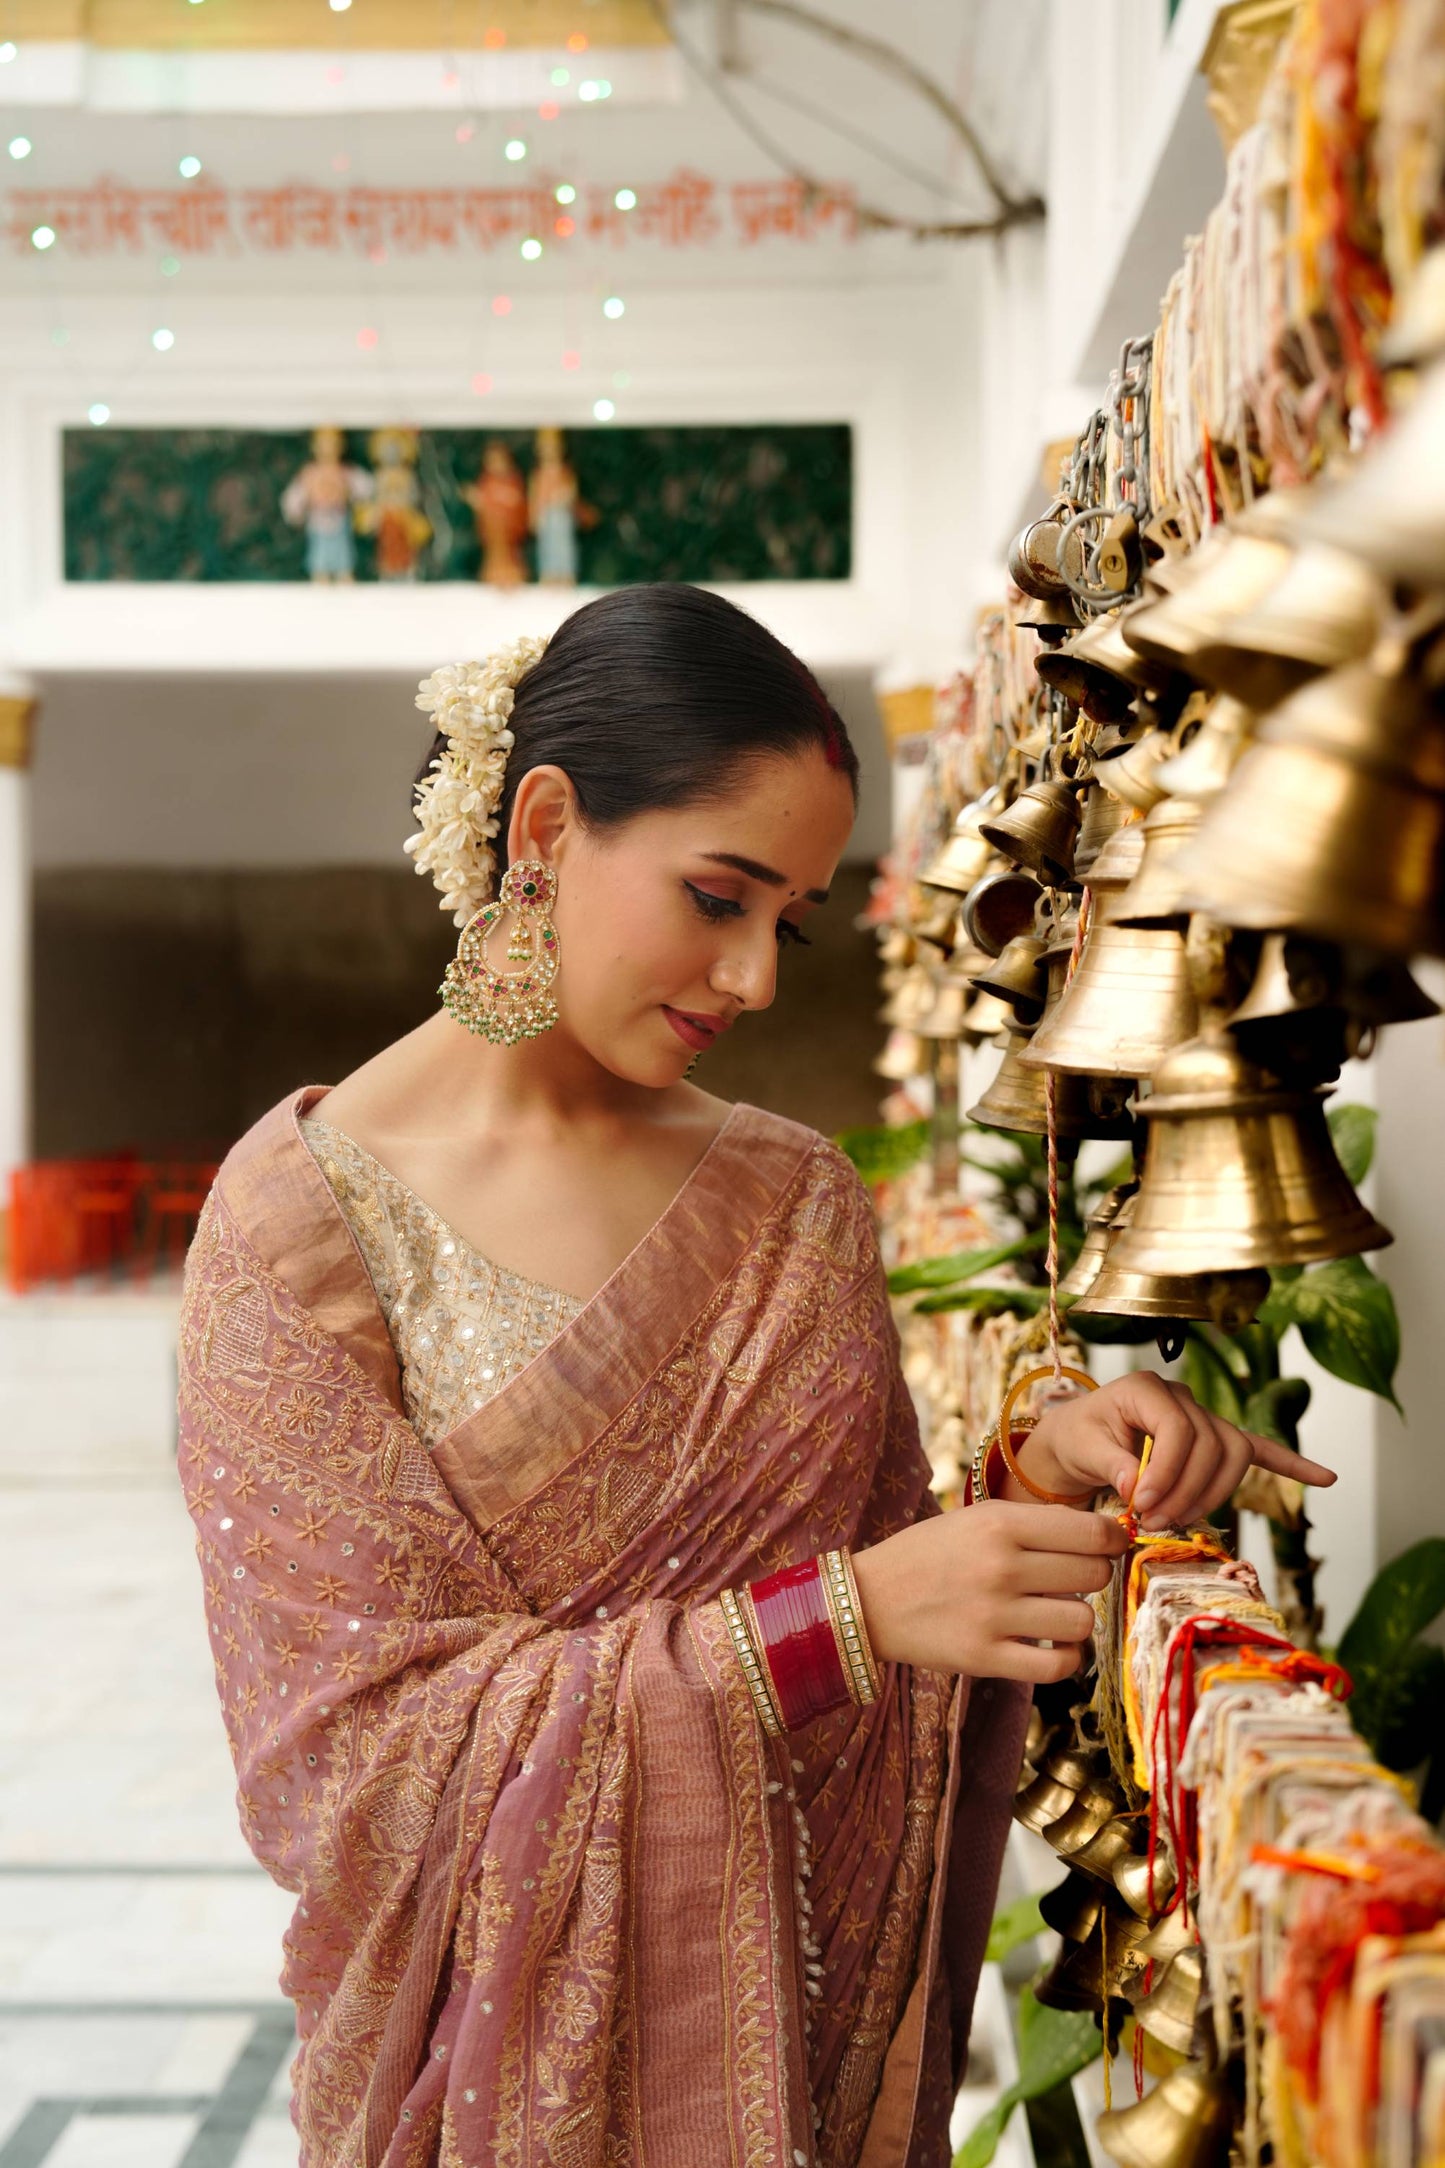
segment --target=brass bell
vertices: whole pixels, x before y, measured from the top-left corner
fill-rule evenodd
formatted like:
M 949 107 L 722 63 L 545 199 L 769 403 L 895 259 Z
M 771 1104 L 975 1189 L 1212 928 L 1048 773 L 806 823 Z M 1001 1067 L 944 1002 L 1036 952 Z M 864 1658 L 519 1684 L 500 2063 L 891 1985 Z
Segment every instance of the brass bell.
M 1082 817 L 1076 789 L 1061 781 L 1053 780 L 1030 783 L 1007 810 L 984 820 L 979 833 L 1015 863 L 1026 867 L 1049 886 L 1063 886 L 1072 882 L 1075 846 Z
M 1190 2054 L 1203 1995 L 1204 1972 L 1202 1952 L 1196 1947 L 1181 1949 L 1135 2007 L 1136 2022 L 1150 2035 L 1179 2054 Z
M 968 1112 L 967 1119 L 980 1126 L 1042 1136 L 1048 1133 L 1045 1070 L 1025 1067 L 1019 1058 L 1028 1036 L 1016 1031 L 1008 1034 L 1004 1059 L 985 1093 Z M 1055 1088 L 1055 1131 L 1058 1139 L 1072 1141 L 1086 1137 L 1127 1139 L 1133 1131 L 1125 1103 L 1111 1098 L 1111 1080 L 1058 1075 Z
M 915 1028 L 919 1019 L 927 1013 L 933 1002 L 934 990 L 932 974 L 923 966 L 917 965 L 910 968 L 885 1006 L 883 1020 L 889 1025 L 907 1030 Z
M 1422 1020 L 1442 1012 L 1399 958 L 1379 955 L 1352 943 L 1340 950 L 1342 977 L 1339 996 L 1342 1006 L 1362 1023 L 1376 1025 Z
M 1258 534 L 1234 531 L 1195 552 L 1189 575 L 1167 597 L 1131 612 L 1121 629 L 1127 643 L 1145 658 L 1195 676 L 1197 657 L 1227 637 L 1233 621 L 1261 600 L 1281 579 L 1291 558 L 1287 544 Z
M 1314 1083 L 1335 1075 L 1360 1035 L 1339 998 L 1343 973 L 1338 949 L 1280 932 L 1264 934 L 1255 973 L 1245 997 L 1224 1020 L 1245 1057 L 1297 1083 L 1307 1076 Z
M 992 994 L 1009 1004 L 1018 1023 L 1030 1025 L 1037 1022 L 1042 1013 L 1047 987 L 1043 964 L 1046 943 L 1040 936 L 1026 931 L 1012 938 L 1001 953 L 972 974 L 972 984 L 981 991 Z
M 1033 1782 L 1016 1795 L 1013 1811 L 1014 1819 L 1041 1836 L 1048 1824 L 1058 1820 L 1066 1813 L 1075 1796 L 1074 1788 L 1049 1775 L 1042 1768 Z
M 1089 930 L 1076 971 L 1051 1014 L 1046 1014 L 1021 1058 L 1028 1065 L 1040 1064 L 1068 1073 L 1147 1078 L 1170 1049 L 1193 1036 L 1198 1028 L 1198 1008 L 1187 972 L 1185 942 L 1177 926 L 1138 926 L 1113 923 L 1113 914 L 1138 888 L 1135 882 L 1123 898 L 1105 895 Z
M 1122 1801 L 1113 1787 L 1090 1785 L 1076 1795 L 1063 1815 L 1041 1832 L 1045 1840 L 1061 1857 L 1070 1858 L 1097 1837 L 1105 1826 L 1118 1812 Z
M 1036 661 L 1036 673 L 1040 680 L 1080 707 L 1094 721 L 1113 722 L 1122 718 L 1141 689 L 1165 689 L 1172 681 L 1172 674 L 1136 653 L 1124 638 L 1116 614 L 1095 619 L 1073 638 Z
M 1024 1758 L 1026 1762 L 1037 1765 L 1048 1751 L 1052 1735 L 1050 1727 L 1037 1703 L 1030 1702 L 1024 1744 Z
M 1141 2101 L 1100 2113 L 1094 2126 L 1100 2145 L 1121 2168 L 1225 2168 L 1231 2154 L 1231 2136 L 1235 2119 L 1234 2106 L 1226 2075 L 1199 2062 L 1188 2062 L 1168 2072 Z
M 1254 606 L 1229 621 L 1222 636 L 1195 652 L 1191 668 L 1206 684 L 1258 710 L 1271 709 L 1310 677 L 1367 655 L 1378 637 L 1391 599 L 1379 577 L 1355 555 L 1321 544 L 1297 551 L 1282 576 Z
M 1106 758 L 1096 758 L 1093 769 L 1094 780 L 1131 810 L 1146 812 L 1164 797 L 1165 791 L 1158 779 L 1159 771 L 1172 751 L 1172 734 L 1156 728 L 1144 736 L 1125 745 L 1122 750 Z
M 1046 1925 L 1068 1941 L 1083 1942 L 1094 1928 L 1105 1903 L 1103 1890 L 1097 1881 L 1071 1868 L 1065 1879 L 1039 1899 L 1039 1911 Z
M 945 949 L 954 934 L 957 912 L 956 899 L 952 894 L 915 882 L 910 890 L 909 928 L 917 941 L 930 943 Z
M 1012 1006 L 993 995 L 977 992 L 965 1012 L 962 1037 L 966 1043 L 976 1046 L 992 1041 L 1014 1026 L 1017 1020 Z
M 1145 816 L 1143 856 L 1138 875 L 1109 911 L 1112 922 L 1120 927 L 1164 925 L 1187 916 L 1178 864 L 1184 849 L 1199 827 L 1204 811 L 1196 801 L 1163 799 Z
M 1199 1940 L 1194 1923 L 1181 1904 L 1168 1911 L 1151 1927 L 1138 1944 L 1140 1955 L 1154 1964 L 1169 1965 L 1183 1951 L 1197 1948 Z
M 1067 1274 L 1059 1282 L 1059 1295 L 1066 1302 L 1075 1303 L 1088 1291 L 1104 1262 L 1108 1246 L 1108 1234 L 1126 1197 L 1132 1195 L 1138 1184 L 1132 1182 L 1117 1186 L 1105 1193 L 1089 1217 L 1078 1256 Z
M 912 1027 L 922 1039 L 930 1042 L 957 1041 L 963 1034 L 965 1013 L 971 997 L 971 990 L 960 981 L 941 974 L 934 982 L 931 1000 L 926 1010 L 917 1018 Z
M 1042 893 L 1039 882 L 1030 874 L 1014 868 L 996 868 L 977 882 L 964 899 L 959 920 L 970 941 L 992 958 L 998 958 L 1010 941 L 1033 930 L 1036 907 Z
M 1042 1763 L 1043 1771 L 1053 1780 L 1067 1786 L 1076 1795 L 1096 1779 L 1107 1766 L 1098 1751 L 1072 1740 L 1053 1749 Z
M 1071 1868 L 1113 1885 L 1118 1865 L 1137 1856 L 1134 1849 L 1137 1836 L 1136 1824 L 1124 1814 L 1114 1814 L 1086 1844 L 1069 1855 Z
M 1176 1321 L 1195 1319 L 1211 1322 L 1221 1330 L 1233 1333 L 1252 1320 L 1269 1294 L 1270 1283 L 1267 1271 L 1196 1270 L 1185 1273 L 1128 1269 L 1122 1260 L 1123 1237 L 1131 1223 L 1139 1192 L 1134 1185 L 1121 1204 L 1104 1236 L 1104 1255 L 1084 1293 L 1072 1305 L 1082 1315 L 1125 1315 Z
M 1089 884 L 1097 905 L 1107 896 L 1122 894 L 1138 872 L 1143 860 L 1144 840 L 1143 821 L 1126 812 L 1126 818 L 1103 846 L 1089 873 Z
M 1438 363 L 1422 374 L 1413 398 L 1405 411 L 1339 483 L 1312 488 L 1298 524 L 1302 535 L 1355 553 L 1383 577 L 1427 589 L 1445 584 L 1445 367 Z
M 999 793 L 996 785 L 980 799 L 964 807 L 957 816 L 952 832 L 919 877 L 923 886 L 957 895 L 964 895 L 987 870 L 992 853 L 979 834 L 980 824 L 999 801 Z
M 879 957 L 882 964 L 889 967 L 906 967 L 913 959 L 913 939 L 907 929 L 896 924 L 888 926 L 881 931 L 879 941 Z
M 1255 727 L 1255 711 L 1222 692 L 1212 700 L 1193 735 L 1157 769 L 1154 780 L 1161 792 L 1177 799 L 1203 802 L 1224 788 Z
M 1151 1883 L 1150 1864 L 1146 1855 L 1122 1858 L 1112 1869 L 1115 1888 L 1132 1911 L 1146 1922 L 1152 1919 L 1160 1906 L 1167 1903 L 1175 1884 L 1175 1872 L 1166 1857 L 1157 1854 L 1154 1862 Z
M 1107 2001 L 1124 1998 L 1137 1979 L 1143 1963 L 1136 1956 L 1136 1945 L 1143 1931 L 1143 1923 L 1126 1914 L 1102 1908 L 1093 1926 L 1083 1940 L 1066 1941 L 1061 1955 L 1034 1986 L 1035 1999 L 1048 2008 L 1103 2013 Z
M 1381 1248 L 1392 1239 L 1357 1198 L 1336 1157 L 1319 1092 L 1285 1089 L 1247 1061 L 1225 1034 L 1197 1038 L 1171 1053 L 1155 1073 L 1152 1093 L 1138 1105 L 1148 1133 L 1144 1172 L 1126 1224 L 1115 1228 L 1107 1265 L 1148 1275 L 1254 1271 L 1262 1267 L 1309 1263 Z
M 872 1064 L 874 1072 L 889 1081 L 899 1084 L 929 1072 L 930 1059 L 927 1044 L 914 1032 L 896 1029 L 891 1032 L 883 1050 Z
M 1092 781 L 1083 794 L 1081 825 L 1074 853 L 1074 872 L 1076 880 L 1086 881 L 1102 850 L 1127 820 L 1130 809 L 1118 798 Z

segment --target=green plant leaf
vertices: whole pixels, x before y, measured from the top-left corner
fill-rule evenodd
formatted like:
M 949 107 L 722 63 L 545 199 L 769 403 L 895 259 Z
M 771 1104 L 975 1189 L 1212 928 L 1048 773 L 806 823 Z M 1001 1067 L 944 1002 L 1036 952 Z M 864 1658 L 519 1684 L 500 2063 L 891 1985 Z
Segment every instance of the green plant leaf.
M 1020 1994 L 1017 2021 L 1020 2075 L 966 2137 L 953 2157 L 952 2168 L 988 2168 L 1011 2112 L 1021 2102 L 1035 2099 L 1067 2080 L 1102 2054 L 1102 2038 L 1090 2013 L 1056 2011 L 1038 2003 L 1029 1987 Z
M 1001 1962 L 1021 1944 L 1044 1930 L 1044 1924 L 1039 1907 L 1039 1892 L 1031 1892 L 998 1911 L 993 1918 L 985 1954 L 985 1962 Z
M 1276 1378 L 1246 1397 L 1238 1422 L 1241 1427 L 1272 1438 L 1298 1451 L 1299 1426 L 1310 1402 L 1311 1388 L 1307 1381 L 1297 1378 Z
M 1344 1103 L 1328 1110 L 1328 1122 L 1336 1152 L 1346 1176 L 1353 1185 L 1358 1185 L 1365 1177 L 1373 1161 L 1378 1117 L 1375 1109 L 1356 1103 Z
M 1198 1325 L 1190 1325 L 1187 1329 L 1183 1358 L 1184 1381 L 1197 1401 L 1210 1412 L 1237 1426 L 1243 1422 L 1244 1396 L 1239 1383 L 1224 1354 Z
M 1038 1230 L 1012 1242 L 943 1256 L 896 1268 L 887 1275 L 890 1293 L 900 1294 L 922 1289 L 943 1287 L 972 1278 L 1016 1257 L 1036 1251 L 1047 1244 L 1047 1230 Z
M 920 1314 L 932 1314 L 965 1309 L 984 1317 L 1004 1315 L 1028 1316 L 1035 1315 L 1048 1304 L 1047 1289 L 1024 1286 L 1011 1287 L 963 1287 L 921 1297 L 914 1309 Z
M 1064 1307 L 1070 1333 L 1090 1345 L 1143 1345 L 1157 1339 L 1161 1320 L 1103 1313 L 1077 1313 L 1067 1302 Z
M 1387 1675 L 1400 1661 L 1409 1645 L 1445 1610 L 1445 1537 L 1426 1537 L 1378 1570 L 1339 1641 L 1337 1659 L 1353 1674 L 1369 1672 Z
M 1392 1385 L 1401 1347 L 1398 1320 L 1392 1292 L 1360 1256 L 1337 1259 L 1302 1272 L 1298 1278 L 1284 1283 L 1275 1280 L 1260 1319 L 1277 1331 L 1294 1323 L 1311 1355 L 1330 1372 L 1399 1406 Z
M 1374 1691 L 1366 1691 L 1358 1714 L 1354 1704 L 1362 1698 L 1358 1685 L 1350 1705 L 1352 1718 L 1385 1768 L 1408 1773 L 1445 1753 L 1445 1649 L 1417 1641 L 1409 1646 L 1394 1672 L 1374 1682 Z
M 925 1119 L 901 1125 L 879 1125 L 850 1128 L 838 1133 L 834 1141 L 853 1163 L 863 1180 L 870 1185 L 899 1178 L 926 1155 L 930 1145 L 930 1123 Z

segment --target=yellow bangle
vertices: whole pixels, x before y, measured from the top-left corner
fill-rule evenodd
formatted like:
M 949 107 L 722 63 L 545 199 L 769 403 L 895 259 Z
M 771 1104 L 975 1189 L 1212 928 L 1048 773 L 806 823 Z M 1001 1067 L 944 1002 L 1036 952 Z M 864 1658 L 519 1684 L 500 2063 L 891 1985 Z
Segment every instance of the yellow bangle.
M 1047 1490 L 1031 1481 L 1023 1472 L 1012 1449 L 1011 1433 L 1014 1427 L 1010 1419 L 1014 1403 L 1025 1388 L 1043 1379 L 1061 1375 L 1092 1390 L 1098 1390 L 1097 1382 L 1082 1371 L 1062 1365 L 1057 1373 L 1050 1367 L 1046 1366 L 1030 1370 L 1017 1379 L 1006 1394 L 997 1424 L 998 1444 L 1008 1470 L 1020 1486 L 1041 1502 L 1080 1505 L 1092 1500 L 1094 1493 L 1061 1494 Z

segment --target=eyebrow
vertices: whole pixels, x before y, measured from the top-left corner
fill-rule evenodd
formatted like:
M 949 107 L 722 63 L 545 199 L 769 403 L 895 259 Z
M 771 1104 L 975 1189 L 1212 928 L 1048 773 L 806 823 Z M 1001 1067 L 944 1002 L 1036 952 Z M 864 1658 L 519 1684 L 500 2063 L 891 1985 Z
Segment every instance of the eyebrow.
M 783 888 L 789 885 L 786 875 L 761 863 L 740 855 L 726 852 L 701 853 L 710 862 L 731 868 L 770 887 Z M 807 901 L 820 905 L 828 903 L 830 891 L 809 889 L 802 892 Z

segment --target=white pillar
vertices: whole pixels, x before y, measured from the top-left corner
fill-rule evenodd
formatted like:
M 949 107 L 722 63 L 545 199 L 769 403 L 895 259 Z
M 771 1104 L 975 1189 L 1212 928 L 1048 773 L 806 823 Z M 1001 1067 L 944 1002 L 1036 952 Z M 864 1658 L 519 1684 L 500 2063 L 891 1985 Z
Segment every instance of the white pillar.
M 0 665 L 0 1212 L 8 1203 L 8 1173 L 31 1155 L 31 880 L 29 826 L 29 750 L 36 695 L 32 682 Z

